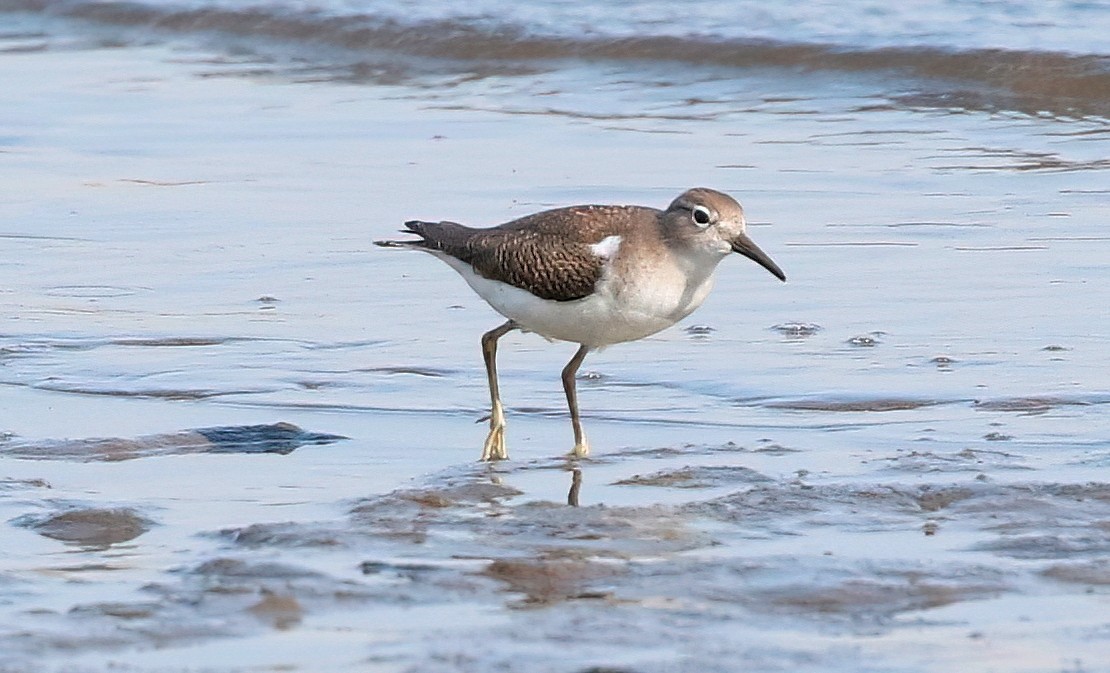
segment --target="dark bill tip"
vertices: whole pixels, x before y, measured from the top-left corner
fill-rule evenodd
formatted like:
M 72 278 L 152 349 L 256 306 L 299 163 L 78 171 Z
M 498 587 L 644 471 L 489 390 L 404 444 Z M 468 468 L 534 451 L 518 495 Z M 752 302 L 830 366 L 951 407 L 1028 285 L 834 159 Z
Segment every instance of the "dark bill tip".
M 731 242 L 732 250 L 756 262 L 775 276 L 780 280 L 785 282 L 786 278 L 785 274 L 771 258 L 765 253 L 745 234 L 740 234 Z

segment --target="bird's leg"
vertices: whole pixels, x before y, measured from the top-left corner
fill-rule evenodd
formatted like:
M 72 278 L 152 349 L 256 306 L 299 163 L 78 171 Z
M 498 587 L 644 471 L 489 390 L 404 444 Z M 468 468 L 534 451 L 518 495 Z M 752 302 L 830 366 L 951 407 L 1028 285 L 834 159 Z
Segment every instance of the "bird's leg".
M 589 446 L 581 423 L 577 400 L 576 385 L 576 375 L 579 368 L 590 349 L 587 345 L 582 345 L 562 371 L 562 381 L 570 412 L 574 432 L 575 444 L 571 454 L 576 457 L 586 457 L 589 453 Z
M 580 468 L 576 467 L 572 471 L 572 481 L 567 500 L 568 506 L 577 507 L 581 506 L 579 497 L 582 483 L 582 472 Z
M 491 399 L 490 431 L 485 441 L 480 461 L 490 461 L 508 459 L 504 436 L 505 426 L 504 412 L 500 398 L 496 367 L 497 340 L 517 327 L 516 323 L 510 320 L 500 326 L 484 334 L 481 340 Z

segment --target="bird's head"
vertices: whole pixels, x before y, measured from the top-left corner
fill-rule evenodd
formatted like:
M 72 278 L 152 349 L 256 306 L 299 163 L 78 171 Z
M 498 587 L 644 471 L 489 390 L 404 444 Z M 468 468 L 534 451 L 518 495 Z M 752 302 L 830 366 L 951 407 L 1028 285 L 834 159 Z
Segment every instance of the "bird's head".
M 734 199 L 726 194 L 708 188 L 694 188 L 685 192 L 673 201 L 664 213 L 664 219 L 667 235 L 685 244 L 688 248 L 723 257 L 730 253 L 735 252 L 755 261 L 779 279 L 785 281 L 785 275 L 775 262 L 755 244 L 746 232 L 746 223 L 742 206 Z

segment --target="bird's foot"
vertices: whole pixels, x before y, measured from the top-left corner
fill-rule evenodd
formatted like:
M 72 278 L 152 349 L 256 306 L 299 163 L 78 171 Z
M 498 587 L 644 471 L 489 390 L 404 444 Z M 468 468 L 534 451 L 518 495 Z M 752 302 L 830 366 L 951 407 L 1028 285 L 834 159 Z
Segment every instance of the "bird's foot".
M 483 461 L 492 461 L 508 459 L 504 436 L 504 426 L 492 429 L 486 439 L 480 460 Z
M 572 450 L 568 455 L 574 458 L 583 458 L 588 456 L 590 452 L 590 448 L 588 442 L 584 439 L 575 444 L 574 448 Z
M 508 459 L 507 449 L 505 442 L 505 420 L 503 410 L 500 405 L 495 405 L 490 418 L 490 431 L 485 441 L 480 461 L 492 461 Z

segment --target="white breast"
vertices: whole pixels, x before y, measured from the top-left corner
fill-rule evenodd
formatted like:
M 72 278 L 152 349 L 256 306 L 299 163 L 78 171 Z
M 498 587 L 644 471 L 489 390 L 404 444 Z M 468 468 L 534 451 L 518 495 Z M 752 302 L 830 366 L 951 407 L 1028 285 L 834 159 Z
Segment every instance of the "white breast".
M 715 263 L 696 269 L 692 275 L 675 264 L 657 264 L 651 267 L 622 267 L 622 276 L 612 274 L 613 260 L 621 244 L 620 236 L 611 236 L 593 246 L 596 254 L 606 260 L 603 275 L 593 294 L 579 300 L 564 302 L 541 299 L 522 289 L 480 276 L 469 264 L 442 253 L 433 253 L 457 271 L 473 289 L 499 313 L 515 322 L 522 328 L 551 339 L 578 343 L 597 348 L 643 338 L 671 326 L 700 306 L 712 287 Z

